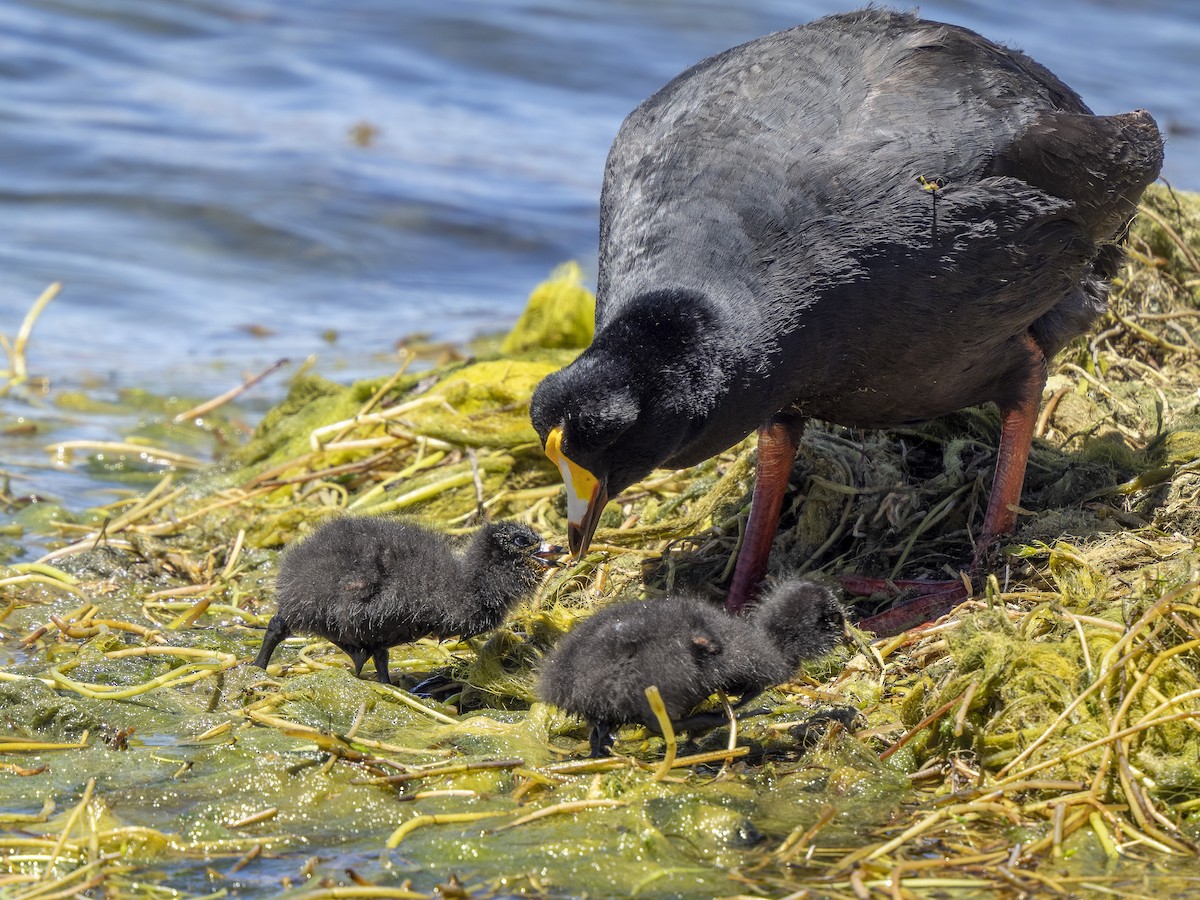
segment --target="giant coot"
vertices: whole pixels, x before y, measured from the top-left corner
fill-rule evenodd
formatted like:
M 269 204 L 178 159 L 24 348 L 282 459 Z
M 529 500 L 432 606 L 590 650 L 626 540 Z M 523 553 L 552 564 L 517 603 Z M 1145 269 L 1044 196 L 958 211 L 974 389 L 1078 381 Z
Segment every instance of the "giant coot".
M 679 726 L 684 716 L 717 691 L 737 695 L 746 703 L 770 686 L 787 681 L 802 661 L 825 655 L 844 639 L 844 618 L 840 605 L 828 589 L 809 581 L 787 580 L 768 591 L 747 617 L 732 616 L 702 598 L 684 594 L 613 604 L 588 617 L 562 639 L 542 666 L 537 690 L 541 699 L 590 722 L 592 756 L 608 753 L 619 725 L 638 722 L 658 731 L 658 724 L 645 695 L 646 687 L 657 686 L 670 719 Z
M 534 592 L 547 565 L 561 549 L 543 544 L 536 532 L 523 524 L 504 522 L 489 523 L 475 533 L 461 556 L 454 553 L 446 537 L 411 523 L 388 518 L 347 516 L 331 520 L 284 554 L 277 580 L 278 611 L 272 618 L 254 664 L 265 669 L 277 645 L 295 631 L 316 634 L 326 638 L 350 655 L 357 675 L 368 658 L 373 658 L 378 681 L 389 684 L 388 648 L 424 637 L 473 636 L 497 627 L 516 603 Z
M 753 598 L 766 566 L 799 435 L 808 417 L 856 427 L 886 427 L 925 420 L 991 401 L 1003 417 L 996 472 L 978 546 L 983 549 L 1013 527 L 1048 359 L 1099 314 L 1122 255 L 1117 247 L 1143 190 L 1160 172 L 1163 142 L 1147 112 L 1094 116 L 1078 95 L 1035 61 L 965 29 L 879 8 L 824 18 L 734 48 L 687 69 L 634 110 L 623 123 L 608 157 L 602 196 L 595 338 L 574 363 L 544 379 L 533 397 L 530 418 L 567 484 L 570 549 L 586 550 L 605 502 L 658 466 L 681 467 L 701 462 L 758 429 L 758 458 L 751 512 L 726 606 L 735 612 Z

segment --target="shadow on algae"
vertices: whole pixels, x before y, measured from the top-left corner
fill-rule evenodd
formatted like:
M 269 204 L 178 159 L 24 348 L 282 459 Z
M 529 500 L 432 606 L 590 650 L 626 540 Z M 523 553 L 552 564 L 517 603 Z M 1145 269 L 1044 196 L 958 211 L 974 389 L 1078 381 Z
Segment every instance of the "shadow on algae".
M 332 515 L 408 515 L 461 535 L 485 517 L 518 518 L 559 539 L 565 528 L 561 485 L 527 421 L 531 389 L 589 342 L 594 301 L 570 265 L 539 287 L 511 335 L 470 348 L 470 356 L 348 387 L 303 375 L 247 442 L 198 474 L 165 464 L 147 491 L 46 527 L 58 547 L 38 562 L 0 568 L 3 637 L 0 756 L 0 893 L 6 897 L 126 896 L 453 897 L 955 897 L 1187 893 L 1195 879 L 1200 783 L 1200 303 L 1200 197 L 1150 190 L 1106 319 L 1056 361 L 1032 458 L 1019 529 L 995 574 L 976 596 L 935 626 L 879 641 L 869 635 L 768 693 L 738 722 L 672 747 L 640 727 L 623 729 L 612 760 L 587 760 L 585 726 L 534 700 L 536 662 L 573 621 L 601 603 L 685 586 L 718 596 L 749 508 L 753 438 L 688 471 L 656 473 L 607 508 L 591 553 L 555 574 L 499 631 L 469 643 L 422 641 L 390 651 L 396 687 L 353 677 L 346 656 L 320 639 L 289 639 L 267 672 L 249 666 L 274 607 L 272 582 L 279 550 Z M 993 410 L 968 410 L 919 428 L 869 434 L 812 423 L 804 438 L 772 563 L 773 572 L 938 574 L 969 556 L 993 463 L 998 424 Z M 418 699 L 405 689 L 441 670 L 462 684 L 440 700 Z M 852 710 L 824 728 L 808 722 L 813 711 Z

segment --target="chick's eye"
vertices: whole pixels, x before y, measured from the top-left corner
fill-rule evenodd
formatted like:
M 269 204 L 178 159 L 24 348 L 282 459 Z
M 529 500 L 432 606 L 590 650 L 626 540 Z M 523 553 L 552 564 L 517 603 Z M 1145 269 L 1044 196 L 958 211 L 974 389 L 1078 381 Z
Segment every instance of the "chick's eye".
M 526 548 L 538 542 L 527 533 L 521 531 L 509 532 L 506 537 L 509 545 L 519 549 Z

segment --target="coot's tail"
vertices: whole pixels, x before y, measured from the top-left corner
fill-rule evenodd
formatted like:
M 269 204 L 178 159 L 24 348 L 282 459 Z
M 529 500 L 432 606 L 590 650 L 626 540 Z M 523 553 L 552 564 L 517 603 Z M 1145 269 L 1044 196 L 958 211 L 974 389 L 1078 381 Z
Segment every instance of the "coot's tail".
M 1099 244 L 1121 237 L 1144 189 L 1158 177 L 1163 161 L 1163 141 L 1154 118 L 1145 109 L 1108 117 L 1062 112 L 1044 112 L 1025 127 L 995 162 L 995 174 L 1016 177 L 1052 195 L 1071 201 L 1093 240 Z

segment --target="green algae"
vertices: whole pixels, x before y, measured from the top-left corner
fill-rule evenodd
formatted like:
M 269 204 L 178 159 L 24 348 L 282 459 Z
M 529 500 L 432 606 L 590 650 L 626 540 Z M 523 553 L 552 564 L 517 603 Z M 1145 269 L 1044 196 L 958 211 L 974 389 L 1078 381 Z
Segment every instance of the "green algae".
M 561 366 L 555 363 L 518 360 L 494 360 L 469 365 L 441 380 L 403 420 L 415 434 L 473 447 L 510 447 L 538 442 L 538 437 L 528 419 L 528 404 L 534 388 L 547 375 Z
M 303 374 L 291 382 L 287 397 L 264 416 L 246 445 L 233 451 L 223 468 L 243 477 L 269 465 L 301 456 L 308 450 L 310 432 L 317 426 L 351 417 L 362 404 L 364 390 L 358 387 L 346 388 L 314 374 Z
M 590 344 L 594 330 L 595 298 L 582 283 L 582 274 L 577 262 L 563 264 L 553 272 L 550 278 L 533 291 L 522 314 L 500 345 L 500 355 L 511 357 L 525 353 L 559 349 L 570 350 L 581 350 Z
M 589 331 L 548 322 L 547 312 L 590 325 L 593 301 L 569 270 L 541 289 L 504 350 L 347 387 L 304 374 L 244 445 L 212 469 L 124 500 L 62 533 L 75 551 L 54 561 L 75 583 L 2 582 L 6 658 L 0 696 L 10 739 L 83 747 L 4 752 L 0 761 L 30 773 L 0 779 L 0 810 L 34 818 L 0 836 L 0 864 L 21 877 L 101 871 L 108 890 L 132 894 L 233 892 L 271 897 L 306 884 L 317 897 L 350 879 L 424 896 L 457 877 L 471 895 L 618 896 L 851 895 L 861 889 L 922 891 L 924 873 L 955 876 L 960 890 L 1069 888 L 1106 866 L 1105 885 L 1164 886 L 1146 866 L 1120 865 L 1106 851 L 1169 861 L 1183 880 L 1200 808 L 1199 692 L 1200 572 L 1195 386 L 1198 382 L 1193 254 L 1197 198 L 1152 190 L 1146 200 L 1154 215 L 1135 225 L 1132 262 L 1113 298 L 1113 317 L 1062 356 L 1047 393 L 1058 398 L 1032 454 L 1019 530 L 993 584 L 944 626 L 848 650 L 759 700 L 769 711 L 739 723 L 738 755 L 655 775 L 664 742 L 642 729 L 624 729 L 617 748 L 630 757 L 589 767 L 566 761 L 587 749 L 582 724 L 533 700 L 536 663 L 576 618 L 603 602 L 686 584 L 715 592 L 728 569 L 748 507 L 755 447 L 749 440 L 685 473 L 658 473 L 605 510 L 594 553 L 548 578 L 537 598 L 492 635 L 467 643 L 418 642 L 391 651 L 398 688 L 352 677 L 344 654 L 321 641 L 296 638 L 281 647 L 267 673 L 249 666 L 272 608 L 272 578 L 279 549 L 335 513 L 410 515 L 454 531 L 469 530 L 483 515 L 520 517 L 553 536 L 565 527 L 561 486 L 528 424 L 528 398 L 537 381 L 586 343 Z M 966 559 L 986 494 L 999 423 L 992 410 L 970 410 L 918 428 L 869 435 L 813 423 L 804 436 L 771 566 L 825 578 L 844 571 L 940 572 Z M 425 673 L 448 669 L 464 686 L 438 703 L 405 694 Z M 830 725 L 815 739 L 804 719 L 832 705 L 861 711 L 854 726 Z M 727 753 L 725 727 L 680 750 Z M 1017 863 L 1001 881 L 971 859 Z M 18 839 L 39 841 L 28 862 L 17 862 Z M 67 818 L 86 795 L 86 815 Z

